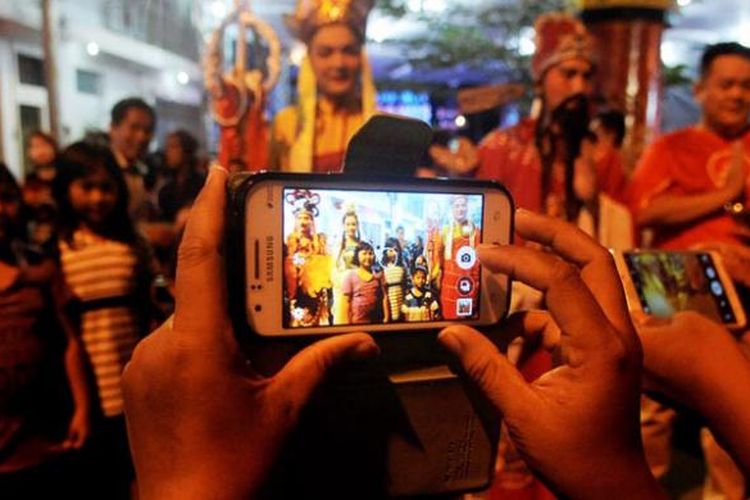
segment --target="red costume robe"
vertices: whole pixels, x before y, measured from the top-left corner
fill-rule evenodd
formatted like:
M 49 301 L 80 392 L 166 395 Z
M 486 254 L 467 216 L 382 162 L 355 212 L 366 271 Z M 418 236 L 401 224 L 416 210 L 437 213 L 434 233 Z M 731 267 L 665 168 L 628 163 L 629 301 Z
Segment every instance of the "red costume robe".
M 480 165 L 475 173 L 476 178 L 501 181 L 510 191 L 514 199 L 516 206 L 540 213 L 549 213 L 549 200 L 542 200 L 542 166 L 535 142 L 536 120 L 526 119 L 516 126 L 506 129 L 493 131 L 481 141 L 478 153 Z M 624 170 L 619 156 L 608 156 L 595 165 L 600 190 L 615 199 L 619 199 L 625 180 Z M 550 194 L 554 197 L 564 197 L 564 172 L 560 167 L 553 171 Z
M 264 117 L 264 99 L 256 99 L 250 98 L 246 109 L 238 124 L 234 126 L 221 126 L 220 133 L 219 162 L 228 168 L 234 160 L 243 160 L 247 171 L 255 171 L 269 168 L 269 150 L 270 134 L 269 129 Z M 241 108 L 242 102 L 240 95 L 242 91 L 235 83 L 222 79 L 222 95 L 214 98 L 212 104 L 213 110 L 216 115 L 226 118 L 233 117 L 242 112 Z
M 732 159 L 732 141 L 727 141 L 709 130 L 697 127 L 691 127 L 662 136 L 646 150 L 631 180 L 627 198 L 635 214 L 648 206 L 655 197 L 667 194 L 683 196 L 704 194 L 715 190 L 724 185 Z M 721 210 L 683 225 L 654 227 L 653 247 L 665 249 L 686 249 L 700 242 L 720 242 L 744 244 L 738 234 L 744 227 L 728 213 Z M 750 169 L 750 130 L 740 138 L 745 149 L 745 169 Z M 744 204 L 747 208 L 750 191 L 750 184 L 746 187 Z
M 470 269 L 461 269 L 456 260 L 462 247 L 468 247 L 475 249 L 481 241 L 481 230 L 473 224 L 468 223 L 463 225 L 452 224 L 445 227 L 442 233 L 441 251 L 442 261 L 442 276 L 440 288 L 440 305 L 444 319 L 451 320 L 466 317 L 458 314 L 457 310 L 458 300 L 462 298 L 472 299 L 471 315 L 478 309 L 478 294 L 480 279 L 480 265 L 475 254 L 474 263 Z M 467 278 L 471 280 L 472 286 L 469 293 L 460 291 L 458 285 L 461 278 Z

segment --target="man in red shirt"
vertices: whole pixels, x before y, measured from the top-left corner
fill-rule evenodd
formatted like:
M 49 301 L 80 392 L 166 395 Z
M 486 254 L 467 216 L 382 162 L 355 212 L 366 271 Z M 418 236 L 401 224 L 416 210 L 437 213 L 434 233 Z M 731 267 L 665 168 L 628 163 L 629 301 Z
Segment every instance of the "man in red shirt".
M 741 222 L 741 215 L 748 210 L 747 195 L 749 191 L 747 176 L 750 160 L 750 49 L 736 43 L 722 43 L 710 47 L 705 51 L 701 66 L 701 77 L 695 88 L 695 95 L 702 108 L 702 121 L 691 127 L 664 135 L 647 149 L 631 181 L 629 196 L 639 226 L 653 230 L 653 246 L 666 249 L 683 249 L 710 242 L 719 244 L 728 252 L 743 252 L 749 233 L 747 225 Z M 749 284 L 740 275 L 734 278 Z
M 652 230 L 653 247 L 674 250 L 686 249 L 698 246 L 712 248 L 720 252 L 729 272 L 737 283 L 746 308 L 750 278 L 750 250 L 746 245 L 750 234 L 747 215 L 749 186 L 747 176 L 750 165 L 750 49 L 736 43 L 721 43 L 707 48 L 702 58 L 700 79 L 695 88 L 695 96 L 702 109 L 701 123 L 663 136 L 646 150 L 632 178 L 627 195 L 639 226 Z M 702 437 L 713 483 L 730 498 L 744 496 L 744 481 L 730 460 L 713 442 L 713 438 L 704 430 Z M 659 411 L 663 416 L 653 419 L 650 432 L 656 439 L 644 439 L 650 462 L 660 470 L 665 469 L 669 459 L 669 427 L 672 416 Z M 659 434 L 663 440 L 659 446 Z

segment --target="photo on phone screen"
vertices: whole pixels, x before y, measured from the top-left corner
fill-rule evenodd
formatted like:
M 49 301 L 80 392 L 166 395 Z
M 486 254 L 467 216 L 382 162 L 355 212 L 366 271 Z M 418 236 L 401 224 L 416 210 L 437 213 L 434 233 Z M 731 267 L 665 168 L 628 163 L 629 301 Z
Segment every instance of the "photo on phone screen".
M 282 191 L 283 205 L 283 327 L 291 329 L 343 325 L 369 325 L 397 323 L 416 323 L 460 319 L 472 320 L 480 318 L 480 267 L 475 249 L 482 241 L 484 196 L 480 194 L 326 189 L 286 186 Z
M 669 317 L 679 311 L 688 310 L 699 312 L 716 321 L 728 324 L 737 322 L 727 290 L 721 280 L 717 265 L 710 253 L 690 252 L 625 252 L 623 256 L 644 312 L 659 317 Z

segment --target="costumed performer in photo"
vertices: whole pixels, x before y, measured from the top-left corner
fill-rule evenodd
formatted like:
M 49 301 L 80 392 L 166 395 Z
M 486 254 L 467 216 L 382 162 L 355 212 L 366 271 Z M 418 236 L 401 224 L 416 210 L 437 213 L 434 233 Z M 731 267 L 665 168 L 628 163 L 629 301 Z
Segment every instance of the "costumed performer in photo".
M 468 219 L 468 198 L 464 195 L 456 195 L 451 197 L 452 218 L 450 223 L 444 226 L 441 235 L 441 260 L 440 267 L 442 274 L 440 289 L 440 305 L 445 319 L 451 320 L 470 316 L 476 312 L 478 304 L 478 296 L 480 272 L 480 267 L 476 254 L 476 247 L 481 243 L 481 230 L 478 226 Z M 471 301 L 471 306 L 463 306 L 463 310 L 459 311 L 461 302 Z M 470 284 L 462 286 L 463 282 Z
M 332 317 L 331 313 L 333 258 L 328 254 L 325 235 L 317 232 L 315 228 L 315 219 L 319 214 L 320 196 L 307 190 L 297 190 L 286 196 L 286 202 L 294 207 L 295 227 L 293 232 L 286 237 L 284 268 L 288 324 L 293 327 L 327 326 L 331 324 Z

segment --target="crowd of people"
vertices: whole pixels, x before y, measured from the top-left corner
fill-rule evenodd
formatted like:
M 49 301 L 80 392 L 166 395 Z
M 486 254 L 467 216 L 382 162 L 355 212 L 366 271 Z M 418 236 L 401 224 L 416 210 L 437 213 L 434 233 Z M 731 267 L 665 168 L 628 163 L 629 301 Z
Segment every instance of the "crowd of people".
M 345 211 L 336 227 L 341 240 L 329 245 L 330 232 L 316 230 L 317 205 L 303 192 L 289 202 L 295 226 L 285 234 L 285 309 L 290 327 L 458 318 L 458 272 L 451 268 L 458 246 L 471 246 L 485 269 L 514 275 L 514 304 L 504 335 L 543 341 L 522 343 L 518 362 L 469 327 L 450 326 L 438 338 L 505 420 L 493 496 L 509 495 L 585 497 L 663 498 L 657 480 L 668 469 L 670 426 L 676 413 L 663 407 L 664 399 L 702 415 L 707 427 L 702 439 L 709 467 L 710 485 L 730 498 L 744 498 L 750 469 L 750 362 L 742 350 L 743 339 L 697 313 L 678 312 L 668 321 L 630 315 L 607 247 L 633 248 L 645 229 L 654 248 L 671 250 L 699 248 L 719 251 L 747 309 L 750 283 L 747 214 L 750 160 L 750 49 L 734 42 L 707 47 L 694 93 L 703 113 L 700 124 L 661 137 L 648 147 L 630 179 L 618 153 L 626 128 L 621 114 L 606 109 L 591 118 L 594 64 L 589 34 L 578 20 L 564 15 L 546 15 L 536 25 L 542 39 L 531 63 L 539 112 L 512 128 L 489 132 L 457 174 L 500 181 L 512 192 L 517 207 L 515 246 L 480 245 L 481 230 L 468 215 L 466 196 L 450 199 L 451 222 L 409 243 L 397 227 L 380 250 L 364 239 L 356 210 Z M 277 375 L 265 381 L 244 362 L 227 317 L 222 240 L 224 233 L 226 169 L 205 170 L 194 136 L 179 130 L 167 136 L 161 168 L 152 169 L 146 160 L 156 121 L 154 110 L 139 98 L 127 98 L 112 108 L 110 129 L 60 149 L 53 138 L 39 131 L 28 138 L 28 155 L 35 167 L 21 185 L 3 165 L 0 179 L 0 497 L 25 498 L 78 495 L 95 498 L 130 498 L 136 469 L 142 498 L 251 497 L 258 493 L 304 405 L 334 365 L 378 356 L 378 344 L 367 334 L 350 334 L 324 340 L 301 352 Z M 364 26 L 371 1 L 356 1 L 336 12 L 301 8 L 289 19 L 309 50 L 299 77 L 299 104 L 280 112 L 270 130 L 269 167 L 295 172 L 339 172 L 348 140 L 374 110 L 374 92 L 364 52 Z M 301 277 L 315 261 L 323 270 L 312 291 Z M 660 395 L 659 402 L 639 396 L 646 391 Z
M 152 139 L 156 117 L 152 108 L 140 98 L 127 98 L 113 106 L 109 133 L 95 133 L 61 149 L 51 136 L 38 130 L 29 136 L 27 153 L 33 167 L 22 182 L 18 182 L 5 165 L 0 165 L 0 365 L 2 376 L 0 413 L 0 490 L 28 498 L 41 498 L 58 490 L 110 498 L 129 498 L 133 474 L 124 421 L 121 375 L 137 343 L 173 311 L 172 288 L 176 247 L 190 207 L 204 183 L 206 169 L 198 154 L 198 141 L 189 133 L 180 129 L 168 134 L 161 163 L 146 154 Z

